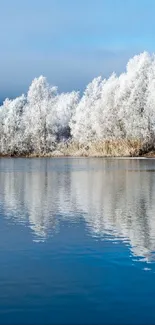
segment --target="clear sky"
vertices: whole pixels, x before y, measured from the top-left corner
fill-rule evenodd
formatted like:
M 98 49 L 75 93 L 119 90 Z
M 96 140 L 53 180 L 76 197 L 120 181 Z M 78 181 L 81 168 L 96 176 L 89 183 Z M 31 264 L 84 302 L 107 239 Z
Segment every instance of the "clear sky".
M 0 56 L 0 99 L 7 97 L 14 97 L 26 91 L 33 78 L 43 74 L 48 78 L 49 82 L 59 87 L 61 91 L 76 89 L 81 89 L 94 77 L 101 75 L 105 77 L 114 71 L 118 73 L 122 72 L 125 68 L 126 63 L 131 56 L 145 50 L 151 52 L 155 52 L 155 0 L 0 0 L 0 41 L 1 45 Z

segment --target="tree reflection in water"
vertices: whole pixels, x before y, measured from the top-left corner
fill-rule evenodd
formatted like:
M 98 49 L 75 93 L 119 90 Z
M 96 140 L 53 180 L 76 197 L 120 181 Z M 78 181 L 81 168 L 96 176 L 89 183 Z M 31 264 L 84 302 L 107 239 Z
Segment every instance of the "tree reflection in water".
M 84 218 L 87 230 L 93 236 L 98 236 L 104 239 L 104 235 L 129 243 L 134 256 L 138 256 L 148 261 L 154 260 L 155 242 L 155 160 L 147 160 L 92 159 L 70 159 L 66 158 L 54 159 L 45 159 L 1 159 L 0 162 L 0 207 L 6 217 L 24 224 L 28 224 L 32 228 L 33 239 L 44 240 L 58 231 L 58 226 L 61 220 L 65 220 L 78 223 L 81 218 Z

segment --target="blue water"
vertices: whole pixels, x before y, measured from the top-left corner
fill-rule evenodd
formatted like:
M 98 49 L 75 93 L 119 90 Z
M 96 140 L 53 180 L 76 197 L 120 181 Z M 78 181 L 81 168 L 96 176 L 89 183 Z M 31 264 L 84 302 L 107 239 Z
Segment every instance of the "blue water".
M 155 160 L 151 159 L 142 160 L 114 159 L 63 159 L 4 159 L 0 160 L 0 324 L 155 324 L 155 178 Z

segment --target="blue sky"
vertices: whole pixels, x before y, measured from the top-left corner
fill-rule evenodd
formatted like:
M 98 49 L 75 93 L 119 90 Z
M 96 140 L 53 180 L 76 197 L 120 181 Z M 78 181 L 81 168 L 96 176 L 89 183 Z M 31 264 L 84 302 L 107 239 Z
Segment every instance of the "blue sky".
M 145 50 L 155 52 L 155 0 L 30 0 L 0 0 L 0 41 L 1 45 L 0 56 L 0 98 L 9 97 L 14 97 L 26 91 L 33 78 L 42 74 L 46 76 L 49 82 L 58 86 L 61 91 L 69 91 L 73 89 L 81 89 L 94 77 L 100 75 L 107 76 L 114 71 L 118 73 L 122 72 L 125 68 L 126 63 L 131 56 Z

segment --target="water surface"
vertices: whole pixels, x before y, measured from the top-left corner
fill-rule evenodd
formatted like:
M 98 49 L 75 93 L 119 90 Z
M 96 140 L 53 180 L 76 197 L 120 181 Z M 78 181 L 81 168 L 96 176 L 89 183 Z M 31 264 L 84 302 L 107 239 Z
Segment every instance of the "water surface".
M 0 307 L 0 324 L 147 324 L 155 324 L 155 174 L 155 160 L 151 159 L 137 160 L 122 159 L 74 159 L 66 158 L 8 159 L 1 158 L 0 163 Z

